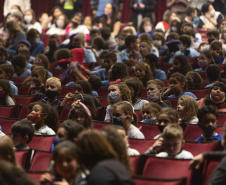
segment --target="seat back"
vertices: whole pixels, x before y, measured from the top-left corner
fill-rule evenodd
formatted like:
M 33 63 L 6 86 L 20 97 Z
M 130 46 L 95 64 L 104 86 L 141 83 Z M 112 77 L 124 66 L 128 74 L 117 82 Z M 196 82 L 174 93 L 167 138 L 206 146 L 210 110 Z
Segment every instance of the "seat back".
M 194 96 L 195 94 L 197 98 L 200 99 L 204 97 L 206 97 L 204 96 L 208 93 L 209 89 L 197 89 L 199 90 L 193 89 L 189 89 L 188 91 L 194 94 Z
M 135 111 L 135 112 L 137 116 L 137 121 L 139 122 L 143 120 L 142 118 L 142 114 L 141 111 Z
M 99 102 L 100 103 L 102 107 L 107 107 L 109 105 L 108 98 L 103 97 L 99 97 L 101 98 L 98 98 Z
M 139 122 L 138 127 L 140 130 L 144 135 L 146 139 L 152 139 L 156 136 L 160 134 L 161 134 L 161 133 L 156 125 L 144 124 L 140 123 Z
M 99 121 L 93 120 L 93 127 L 96 129 L 100 130 L 105 127 L 107 126 L 111 126 L 113 124 L 107 123 L 109 122 Z
M 141 98 L 142 97 L 143 98 L 147 98 L 147 88 L 142 88 Z
M 108 95 L 108 88 L 102 87 L 97 90 L 99 98 L 100 97 L 107 97 Z
M 139 161 L 139 157 L 137 156 L 135 157 L 130 157 L 129 159 L 132 170 L 132 174 L 136 175 L 138 167 Z
M 18 95 L 28 95 L 30 86 L 28 85 L 19 85 L 18 91 Z
M 148 139 L 144 140 L 134 139 L 129 139 L 129 144 L 130 148 L 137 149 L 135 150 L 139 151 L 140 154 L 144 154 L 156 141 L 157 140 L 146 140 Z
M 44 172 L 38 172 L 30 171 L 26 171 L 26 175 L 31 179 L 38 185 L 40 183 L 40 179 L 41 175 L 43 175 Z
M 16 84 L 22 84 L 22 82 L 27 78 L 16 78 L 18 77 L 14 78 L 16 77 L 9 79 L 14 82 Z
M 28 112 L 28 106 L 24 105 L 26 106 L 21 106 L 20 109 L 19 113 L 18 118 L 21 119 L 27 118 Z
M 64 120 L 68 119 L 68 115 L 71 109 L 71 107 L 64 107 L 62 110 L 60 115 L 60 119 L 58 120 Z
M 201 136 L 202 132 L 203 133 L 201 128 L 200 128 L 196 125 L 188 125 L 185 129 L 184 134 L 184 138 L 185 140 L 194 141 Z
M 210 178 L 213 172 L 219 164 L 221 162 L 219 161 L 214 161 L 208 160 L 210 161 L 206 161 L 206 168 L 204 170 L 204 176 L 203 185 L 206 185 Z
M 50 151 L 50 149 L 53 143 L 53 138 L 54 140 L 55 136 L 33 136 L 33 137 L 30 143 L 29 142 L 29 147 L 33 149 L 46 151 Z
M 41 151 L 35 151 L 35 153 L 30 166 L 30 171 L 47 171 L 49 167 L 50 162 L 52 157 L 52 153 L 51 152 Z
M 59 96 L 64 96 L 68 93 L 71 92 L 69 93 L 74 93 L 74 89 L 75 88 L 71 87 L 62 86 L 61 89 L 62 89 L 60 93 L 59 92 Z
M 3 106 L 5 107 L 0 107 L 0 117 L 9 118 L 16 118 L 17 117 L 18 107 L 19 106 Z
M 15 154 L 16 159 L 17 163 L 18 164 L 20 164 L 18 165 L 25 169 L 25 166 L 28 159 L 29 161 L 28 157 L 28 153 L 30 152 L 26 151 L 16 151 Z
M 226 114 L 224 113 L 218 113 L 217 121 L 218 119 L 217 125 L 219 126 L 223 126 L 225 122 L 226 118 Z
M 59 79 L 60 75 L 66 70 L 62 70 L 52 69 L 49 71 L 52 73 L 54 77 L 58 77 Z
M 0 125 L 2 128 L 2 132 L 7 133 L 11 133 L 11 128 L 14 123 L 20 120 L 16 119 L 8 118 L 4 118 L 0 117 Z
M 37 96 L 14 96 L 15 102 L 17 105 L 29 105 L 29 104 L 38 100 Z
M 167 99 L 171 104 L 174 109 L 178 108 L 177 107 L 178 100 L 176 99 L 168 98 L 170 99 Z

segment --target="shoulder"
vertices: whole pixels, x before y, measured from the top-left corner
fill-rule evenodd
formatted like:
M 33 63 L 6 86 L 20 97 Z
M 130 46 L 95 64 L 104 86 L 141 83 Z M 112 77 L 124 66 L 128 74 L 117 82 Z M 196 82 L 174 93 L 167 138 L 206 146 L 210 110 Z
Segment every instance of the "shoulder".
M 177 156 L 176 158 L 181 159 L 193 159 L 193 155 L 189 152 L 185 150 L 182 150 Z
M 128 137 L 131 139 L 145 139 L 145 138 L 143 134 L 138 128 L 131 124 L 129 129 L 128 132 Z
M 160 153 L 155 156 L 157 157 L 168 157 L 168 154 L 165 152 L 160 152 Z
M 46 126 L 45 130 L 47 135 L 55 135 L 55 133 L 50 127 Z

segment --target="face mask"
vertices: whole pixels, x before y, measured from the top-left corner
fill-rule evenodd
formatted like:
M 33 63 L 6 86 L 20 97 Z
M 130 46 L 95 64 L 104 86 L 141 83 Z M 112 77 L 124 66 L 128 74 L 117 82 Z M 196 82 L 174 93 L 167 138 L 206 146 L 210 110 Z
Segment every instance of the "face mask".
M 11 11 L 11 15 L 12 14 L 18 11 L 17 9 L 11 9 L 10 13 Z
M 158 125 L 158 130 L 162 133 L 165 127 L 165 124 L 164 126 L 162 125 Z
M 112 119 L 112 123 L 115 125 L 118 125 L 123 127 L 124 125 L 124 123 L 122 121 L 122 117 L 121 116 L 117 117 L 114 116 Z
M 60 19 L 56 21 L 57 27 L 62 28 L 63 28 L 64 24 L 64 21 Z
M 40 113 L 36 113 L 32 112 L 28 115 L 28 119 L 33 123 L 40 123 L 38 122 L 42 121 L 43 118 L 42 118 Z
M 55 137 L 53 141 L 54 146 L 60 142 L 63 141 L 57 137 Z
M 146 33 L 148 32 L 151 32 L 152 31 L 152 27 L 150 26 L 146 26 L 145 25 L 144 30 Z
M 149 123 L 149 124 L 153 123 L 156 119 L 156 117 L 152 117 L 151 119 L 145 119 L 144 118 L 143 123 Z
M 24 19 L 27 23 L 30 23 L 32 20 L 32 16 L 28 15 L 29 16 L 25 16 Z
M 202 68 L 207 66 L 208 62 L 208 60 L 199 60 L 198 63 L 198 65 Z
M 179 49 L 180 51 L 184 51 L 185 49 L 184 45 L 180 44 L 179 45 Z
M 78 25 L 78 23 L 73 21 L 72 22 L 73 26 L 75 29 Z
M 49 43 L 49 47 L 52 49 L 56 49 L 56 43 L 54 41 L 50 41 Z
M 153 44 L 157 47 L 160 47 L 162 45 L 162 41 L 160 40 L 153 40 Z
M 220 104 L 224 102 L 225 101 L 225 97 L 220 101 L 216 102 L 216 101 L 212 99 L 211 92 L 210 94 L 210 98 L 211 102 L 213 102 L 215 104 Z
M 52 91 L 48 90 L 47 92 L 46 90 L 46 96 L 50 99 L 51 99 L 57 96 L 58 95 L 58 91 Z
M 125 44 L 125 42 L 123 41 L 118 41 L 118 45 L 121 46 Z
M 216 128 L 216 124 L 215 126 L 203 127 L 202 129 L 205 136 L 209 138 L 210 137 L 212 136 Z
M 210 15 L 213 17 L 215 14 L 215 10 L 213 8 L 210 12 Z
M 156 93 L 151 93 L 153 94 L 148 94 L 147 97 L 148 100 L 151 101 L 155 101 L 159 99 L 159 96 L 156 95 Z
M 0 91 L 0 99 L 1 99 L 5 96 L 6 92 L 7 91 Z
M 173 32 L 177 32 L 177 27 L 176 26 L 172 26 L 171 29 Z
M 110 102 L 116 102 L 119 98 L 119 93 L 117 92 L 110 92 L 109 94 L 109 98 Z

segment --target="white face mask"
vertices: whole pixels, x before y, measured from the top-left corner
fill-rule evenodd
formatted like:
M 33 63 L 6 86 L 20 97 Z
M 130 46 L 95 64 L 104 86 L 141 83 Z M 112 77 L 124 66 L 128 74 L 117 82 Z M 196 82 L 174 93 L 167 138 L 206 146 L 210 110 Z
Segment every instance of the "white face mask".
M 162 41 L 160 40 L 153 40 L 153 42 L 154 46 L 158 47 L 162 46 Z
M 146 33 L 149 32 L 153 31 L 152 30 L 152 27 L 150 26 L 144 26 L 144 29 Z
M 12 9 L 10 10 L 11 14 L 18 11 L 17 9 Z
M 173 32 L 177 32 L 177 27 L 176 26 L 172 26 L 171 29 Z
M 151 93 L 153 94 L 148 94 L 147 97 L 148 100 L 151 101 L 155 101 L 159 99 L 159 96 L 155 94 L 157 93 Z
M 210 15 L 213 16 L 215 15 L 215 10 L 213 8 L 210 12 Z
M 125 44 L 125 42 L 123 41 L 118 41 L 118 45 L 121 46 Z
M 64 24 L 64 21 L 60 19 L 56 21 L 56 23 L 59 28 L 63 28 Z
M 26 15 L 28 16 L 24 16 L 24 20 L 28 23 L 30 23 L 32 20 L 32 16 L 30 15 Z

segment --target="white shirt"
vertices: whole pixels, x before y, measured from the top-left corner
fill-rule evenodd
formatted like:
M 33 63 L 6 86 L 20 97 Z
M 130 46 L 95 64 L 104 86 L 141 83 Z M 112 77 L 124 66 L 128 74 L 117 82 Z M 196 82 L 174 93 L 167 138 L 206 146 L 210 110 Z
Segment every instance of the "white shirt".
M 55 135 L 55 133 L 51 128 L 46 125 L 42 127 L 38 130 L 34 132 L 34 135 Z
M 193 159 L 193 156 L 190 152 L 183 150 L 182 151 L 174 157 L 177 159 Z M 158 157 L 162 157 L 163 158 L 168 157 L 168 153 L 164 152 L 161 152 L 155 156 Z
M 72 28 L 69 29 L 69 35 L 70 35 L 81 32 L 82 33 L 86 34 L 90 34 L 90 32 L 86 26 L 84 25 L 78 25 L 78 27 L 74 29 Z
M 42 27 L 40 23 L 38 22 L 33 23 L 35 24 L 27 24 L 28 30 L 32 29 L 30 28 L 36 29 L 41 35 L 42 31 Z
M 5 0 L 4 5 L 4 16 L 6 16 L 10 11 L 13 5 L 17 5 L 20 6 L 20 7 L 23 12 L 26 11 L 26 10 L 31 8 L 31 5 L 30 0 Z
M 128 156 L 139 156 L 140 154 L 136 149 L 128 148 L 127 149 Z
M 56 27 L 56 26 L 54 23 L 53 26 L 52 24 L 50 28 L 46 33 L 46 34 L 51 35 L 55 34 L 59 35 L 63 35 L 67 32 L 64 31 L 66 30 L 61 28 Z
M 138 111 L 142 109 L 143 105 L 148 103 L 150 103 L 146 100 L 141 99 L 139 100 L 134 104 L 133 103 L 134 110 L 138 110 Z
M 143 134 L 139 129 L 132 124 L 131 124 L 128 130 L 128 133 L 127 134 L 129 139 L 145 139 L 144 135 Z

